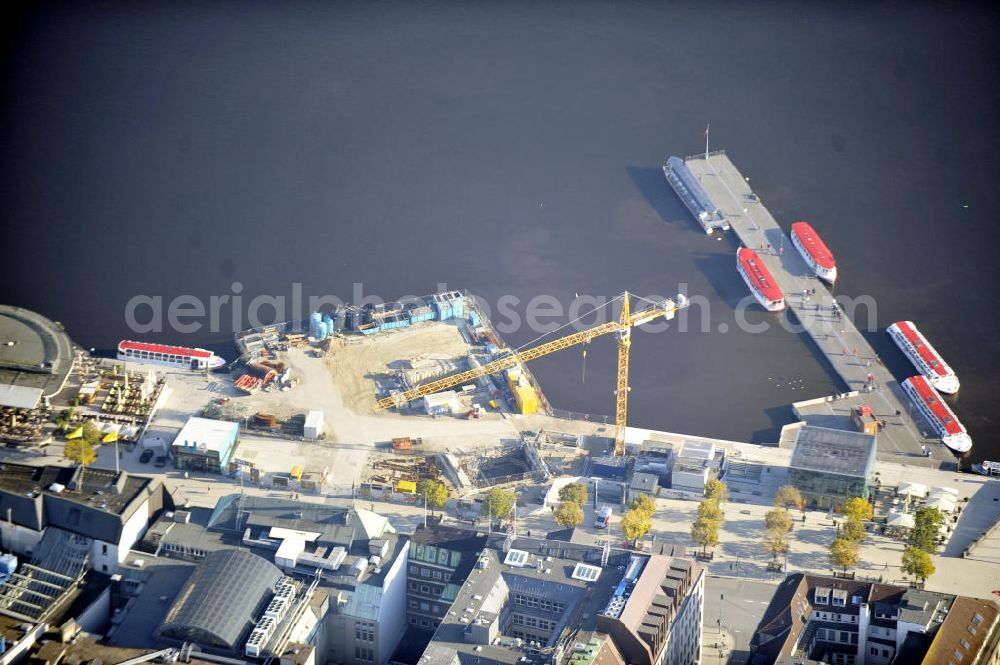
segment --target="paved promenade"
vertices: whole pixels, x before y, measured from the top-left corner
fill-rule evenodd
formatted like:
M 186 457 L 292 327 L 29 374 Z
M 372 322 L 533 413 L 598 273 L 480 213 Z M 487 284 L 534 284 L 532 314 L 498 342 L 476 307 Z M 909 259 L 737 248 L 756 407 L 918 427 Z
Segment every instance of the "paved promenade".
M 952 466 L 956 463 L 953 453 L 936 438 L 929 437 L 933 431 L 911 404 L 898 382 L 884 366 L 851 318 L 851 307 L 839 318 L 836 313 L 834 296 L 826 285 L 814 276 L 781 227 L 752 191 L 747 180 L 723 152 L 686 158 L 686 163 L 727 218 L 743 245 L 757 251 L 784 293 L 791 323 L 808 334 L 842 380 L 847 391 L 865 391 L 874 386 L 871 394 L 863 392 L 859 400 L 871 405 L 876 416 L 891 423 L 879 436 L 879 455 L 881 459 L 898 460 L 902 458 L 924 456 L 924 447 L 930 451 L 931 458 Z M 855 319 L 874 318 L 874 312 L 862 305 L 853 312 Z M 878 324 L 873 320 L 861 322 L 865 326 Z

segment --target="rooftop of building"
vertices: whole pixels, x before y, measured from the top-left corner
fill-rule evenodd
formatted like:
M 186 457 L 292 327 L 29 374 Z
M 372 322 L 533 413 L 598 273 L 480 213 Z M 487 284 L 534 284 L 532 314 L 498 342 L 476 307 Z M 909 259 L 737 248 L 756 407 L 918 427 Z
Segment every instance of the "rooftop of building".
M 8 614 L 0 614 L 0 636 L 4 639 L 8 650 L 41 623 L 51 626 L 58 626 L 77 616 L 103 593 L 108 583 L 108 576 L 92 571 L 87 571 L 79 580 L 67 581 L 67 585 L 61 589 L 50 586 L 43 589 L 47 593 L 51 593 L 51 599 L 46 601 L 30 591 L 17 592 L 12 584 L 3 586 L 4 595 L 0 600 L 0 605 Z M 37 603 L 43 605 L 35 612 L 17 602 L 8 602 L 12 598 Z M 22 567 L 17 572 L 39 579 L 37 571 L 29 572 Z
M 269 600 L 283 574 L 273 563 L 244 550 L 228 549 L 209 553 L 198 565 L 176 598 L 157 632 L 159 636 L 180 641 L 197 640 L 208 640 L 213 647 L 236 651 L 241 641 L 252 628 L 265 601 Z
M 213 510 L 196 510 L 185 516 L 188 521 L 177 522 L 179 511 L 164 515 L 148 529 L 141 544 L 144 551 L 187 560 L 198 560 L 213 552 L 241 547 L 267 563 L 276 564 L 276 558 L 290 556 L 279 549 L 289 539 L 302 541 L 294 547 L 295 566 L 288 571 L 307 576 L 316 570 L 318 558 L 324 564 L 321 588 L 340 598 L 338 612 L 359 618 L 377 619 L 386 576 L 409 542 L 407 537 L 399 535 L 385 517 L 371 511 L 267 497 L 229 495 L 221 498 Z M 338 565 L 333 561 L 335 548 L 342 548 Z
M 631 553 L 618 550 L 611 551 L 607 564 L 601 567 L 602 549 L 594 546 L 534 538 L 510 538 L 505 534 L 491 534 L 487 547 L 479 557 L 485 563 L 475 565 L 459 591 L 449 613 L 443 620 L 419 662 L 423 665 L 452 662 L 488 665 L 547 663 L 550 656 L 542 653 L 541 647 L 532 648 L 502 633 L 498 641 L 482 645 L 466 640 L 466 630 L 477 623 L 487 625 L 500 619 L 515 593 L 551 599 L 566 605 L 550 643 L 556 644 L 566 641 L 572 630 L 591 631 L 595 629 L 598 614 L 604 610 L 623 577 Z M 589 579 L 579 579 L 578 564 L 593 568 L 596 575 Z
M 633 474 L 631 482 L 631 488 L 635 490 L 650 492 L 654 491 L 658 484 L 659 479 L 658 476 L 648 473 L 638 472 Z
M 955 599 L 945 619 L 932 641 L 924 659 L 924 663 L 972 662 L 991 638 L 995 641 L 998 616 L 1000 609 L 993 600 L 987 600 L 960 596 Z M 956 654 L 961 654 L 961 659 Z
M 149 486 L 159 484 L 159 479 L 152 477 L 132 475 L 125 471 L 117 472 L 113 470 L 89 467 L 84 470 L 79 467 L 64 467 L 52 465 L 37 466 L 3 461 L 0 465 L 0 491 L 19 495 L 38 494 L 78 503 L 109 513 L 121 514 L 135 498 L 140 497 Z
M 674 454 L 674 447 L 672 443 L 651 439 L 645 439 L 640 445 L 640 455 L 671 456 Z
M 862 477 L 867 476 L 873 466 L 876 453 L 876 436 L 864 433 L 810 426 L 802 426 L 797 432 L 789 468 Z
M 172 446 L 195 448 L 200 452 L 209 451 L 219 452 L 226 449 L 238 437 L 239 423 L 198 417 L 190 417 L 172 441 Z
M 585 633 L 578 636 L 574 645 L 574 649 L 569 655 L 568 665 L 592 665 L 596 662 L 625 662 L 614 642 L 607 634 L 599 633 Z M 596 660 L 601 657 L 601 661 Z
M 9 649 L 28 633 L 34 625 L 30 623 L 26 623 L 23 619 L 14 618 L 6 615 L 0 614 L 0 635 L 5 641 Z
M 72 368 L 73 358 L 72 342 L 61 326 L 39 314 L 22 308 L 0 304 L 0 405 L 18 408 L 35 408 L 42 398 L 54 395 L 61 390 Z
M 394 533 L 395 529 L 386 517 L 368 510 L 343 507 L 271 497 L 232 494 L 220 498 L 206 526 L 212 528 L 242 533 L 247 526 L 259 528 L 274 527 L 291 530 L 319 533 L 318 542 L 347 545 L 354 540 L 367 540 L 381 536 L 386 532 Z M 241 516 L 237 524 L 236 516 L 239 512 Z
M 685 440 L 678 456 L 679 459 L 700 460 L 708 461 L 714 458 L 716 448 L 713 443 L 706 441 L 697 441 Z
M 418 544 L 428 544 L 454 551 L 478 553 L 486 543 L 486 531 L 478 531 L 431 522 L 426 525 L 419 524 L 410 537 L 411 542 Z
M 109 540 L 120 531 L 123 523 L 140 507 L 146 498 L 152 498 L 161 506 L 162 497 L 158 496 L 162 486 L 160 478 L 132 475 L 124 471 L 95 468 L 65 467 L 52 465 L 36 466 L 3 461 L 0 465 L 0 512 L 17 524 L 39 531 L 46 526 L 53 526 L 101 540 Z
M 956 597 L 951 595 L 917 589 L 907 589 L 902 596 L 898 611 L 898 620 L 902 622 L 926 626 L 932 625 L 934 622 L 941 623 L 950 610 L 952 604 Z
M 30 665 L 45 663 L 47 665 L 77 665 L 81 663 L 120 663 L 154 653 L 159 650 L 148 648 L 128 648 L 99 643 L 93 636 L 82 634 L 69 642 L 64 643 L 55 639 L 36 644 L 26 662 Z M 185 665 L 218 665 L 215 661 L 203 660 L 193 656 L 184 661 Z M 152 659 L 148 662 L 157 662 Z
M 925 628 L 928 638 L 933 638 L 940 626 L 947 622 L 951 611 L 962 597 L 900 586 L 797 573 L 787 577 L 778 587 L 758 625 L 751 643 L 759 661 L 768 663 L 785 662 L 778 658 L 788 656 L 814 609 L 828 609 L 844 614 L 858 614 L 862 603 L 870 605 L 873 612 L 882 610 L 897 616 L 894 622 L 914 624 Z M 907 646 L 909 657 L 905 662 L 920 662 L 917 653 L 926 642 L 921 640 L 911 640 Z M 984 603 L 993 606 L 996 618 L 996 606 L 987 601 L 965 599 L 975 604 Z M 957 625 L 963 621 L 959 613 L 953 623 Z M 971 607 L 963 602 L 961 607 Z M 924 660 L 929 663 L 938 661 Z
M 120 566 L 118 573 L 128 586 L 134 588 L 135 592 L 129 600 L 126 610 L 115 615 L 106 642 L 113 646 L 145 649 L 160 642 L 155 633 L 158 627 L 164 622 L 167 612 L 197 567 L 197 563 L 163 557 L 152 556 L 132 551 Z

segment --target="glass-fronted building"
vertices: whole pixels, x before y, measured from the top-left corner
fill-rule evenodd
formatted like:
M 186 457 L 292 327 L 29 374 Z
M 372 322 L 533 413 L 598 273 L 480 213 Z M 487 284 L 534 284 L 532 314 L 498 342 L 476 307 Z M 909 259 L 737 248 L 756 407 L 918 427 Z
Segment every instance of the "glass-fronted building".
M 800 491 L 807 506 L 813 508 L 828 508 L 840 506 L 850 497 L 869 498 L 874 474 L 874 465 L 877 449 L 876 437 L 870 434 L 817 427 L 803 426 L 797 433 L 789 471 L 790 483 Z

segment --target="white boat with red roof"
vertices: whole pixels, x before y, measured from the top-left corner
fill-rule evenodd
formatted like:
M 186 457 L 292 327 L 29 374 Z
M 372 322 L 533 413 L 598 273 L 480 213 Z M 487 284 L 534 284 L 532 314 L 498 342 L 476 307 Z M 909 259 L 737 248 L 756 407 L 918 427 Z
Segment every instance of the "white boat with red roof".
M 903 381 L 902 386 L 919 410 L 935 430 L 947 447 L 958 453 L 964 453 L 970 450 L 972 446 L 972 440 L 964 426 L 960 423 L 950 408 L 923 375 L 916 375 Z
M 761 306 L 771 312 L 782 311 L 785 307 L 785 299 L 782 291 L 777 285 L 771 274 L 755 251 L 744 247 L 737 250 L 737 270 Z
M 832 284 L 837 280 L 837 268 L 835 260 L 831 251 L 809 223 L 804 221 L 798 221 L 792 224 L 791 235 L 792 242 L 804 260 L 818 277 Z
M 943 359 L 911 321 L 900 321 L 890 325 L 887 329 L 888 334 L 925 378 L 929 381 L 934 388 L 943 393 L 954 394 L 959 390 L 960 385 L 958 377 L 952 369 Z
M 129 340 L 123 340 L 118 344 L 117 355 L 118 360 L 168 366 L 185 369 L 216 369 L 222 367 L 225 363 L 224 359 L 205 349 L 133 341 Z

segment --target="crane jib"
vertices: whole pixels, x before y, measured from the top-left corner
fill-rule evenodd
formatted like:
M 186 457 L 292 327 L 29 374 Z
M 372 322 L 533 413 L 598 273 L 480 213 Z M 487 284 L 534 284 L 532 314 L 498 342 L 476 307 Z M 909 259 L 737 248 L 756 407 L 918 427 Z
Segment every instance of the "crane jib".
M 603 323 L 583 331 L 571 334 L 522 351 L 511 352 L 480 367 L 451 375 L 381 399 L 376 401 L 376 410 L 382 410 L 396 406 L 401 406 L 417 398 L 463 384 L 475 379 L 511 368 L 515 366 L 569 347 L 589 342 L 595 338 L 611 333 L 627 331 L 637 325 L 641 325 L 662 316 L 668 319 L 673 319 L 677 310 L 687 306 L 687 299 L 680 295 L 674 300 L 669 300 L 631 315 L 626 305 L 624 309 L 622 320 Z

